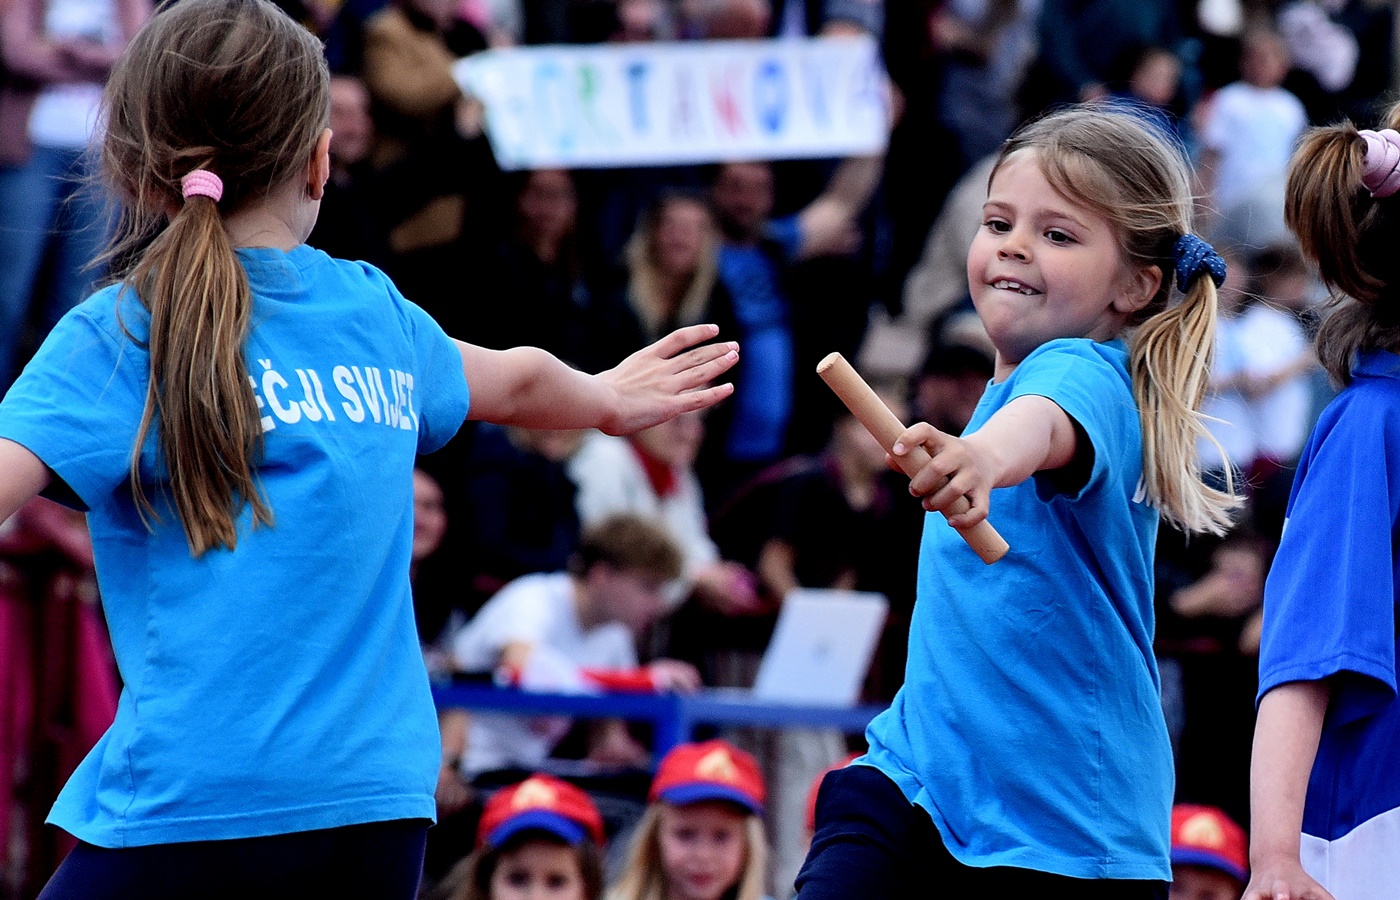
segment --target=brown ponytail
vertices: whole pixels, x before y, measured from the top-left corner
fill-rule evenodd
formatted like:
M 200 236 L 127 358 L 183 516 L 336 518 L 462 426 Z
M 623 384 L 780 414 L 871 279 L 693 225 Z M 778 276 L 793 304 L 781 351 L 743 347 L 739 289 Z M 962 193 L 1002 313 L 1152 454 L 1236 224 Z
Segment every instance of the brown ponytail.
M 1302 253 L 1318 267 L 1319 274 L 1333 295 L 1316 341 L 1319 360 L 1337 384 L 1349 384 L 1353 359 L 1358 351 L 1374 349 L 1400 349 L 1400 296 L 1400 209 L 1396 208 L 1399 198 L 1374 199 L 1362 184 L 1364 142 L 1354 125 L 1348 122 L 1307 131 L 1289 164 L 1285 196 L 1285 221 L 1297 238 Z M 1391 113 L 1391 128 L 1400 120 L 1400 106 Z
M 1019 149 L 1034 149 L 1048 182 L 1059 192 L 1097 211 L 1114 224 L 1124 258 L 1132 266 L 1156 268 L 1163 274 L 1158 292 L 1127 324 L 1139 327 L 1130 339 L 1129 367 L 1143 431 L 1143 484 L 1147 496 L 1166 521 L 1187 532 L 1223 533 L 1231 525 L 1230 510 L 1239 504 L 1230 481 L 1222 492 L 1203 483 L 1195 444 L 1198 437 L 1212 440 L 1199 410 L 1205 394 L 1213 350 L 1217 308 L 1215 285 L 1207 276 L 1195 278 L 1181 303 L 1170 304 L 1174 279 L 1173 245 L 1192 230 L 1193 203 L 1184 152 L 1138 116 L 1114 107 L 1080 106 L 1057 112 L 1025 125 L 1003 145 L 998 164 Z
M 253 302 L 247 278 L 224 227 L 223 214 L 248 208 L 305 171 L 329 112 L 329 76 L 317 41 L 267 0 L 183 0 L 163 6 L 132 42 L 113 71 L 104 96 L 103 174 L 122 200 L 122 221 L 107 257 L 129 263 L 119 277 L 133 288 L 150 315 L 148 389 L 129 475 L 137 506 L 148 524 L 159 517 L 139 470 L 140 448 L 154 427 L 168 483 L 160 486 L 174 506 L 194 555 L 237 545 L 237 520 L 247 504 L 254 524 L 270 525 L 274 517 L 259 488 L 256 468 L 262 451 L 262 429 L 244 358 Z M 224 181 L 223 199 L 181 196 L 180 178 L 197 168 L 208 169 Z

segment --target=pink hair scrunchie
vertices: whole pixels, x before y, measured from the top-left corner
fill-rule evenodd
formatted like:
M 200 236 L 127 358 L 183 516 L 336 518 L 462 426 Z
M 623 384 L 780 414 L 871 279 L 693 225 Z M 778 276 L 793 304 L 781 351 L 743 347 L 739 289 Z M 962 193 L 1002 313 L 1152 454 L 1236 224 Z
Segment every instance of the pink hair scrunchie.
M 216 203 L 222 198 L 223 186 L 221 179 L 212 172 L 202 169 L 195 169 L 181 178 L 182 193 L 184 198 L 188 199 L 194 196 L 202 196 L 210 198 Z
M 1376 199 L 1388 197 L 1400 191 L 1400 133 L 1392 129 L 1379 131 L 1363 130 L 1359 132 L 1366 145 L 1364 160 L 1363 184 Z

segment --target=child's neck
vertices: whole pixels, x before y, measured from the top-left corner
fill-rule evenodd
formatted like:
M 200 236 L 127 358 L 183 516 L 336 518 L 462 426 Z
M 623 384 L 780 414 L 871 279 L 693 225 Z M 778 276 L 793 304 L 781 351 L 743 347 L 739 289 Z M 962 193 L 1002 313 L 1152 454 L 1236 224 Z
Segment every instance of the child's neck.
M 273 248 L 288 252 L 303 243 L 314 225 L 319 208 L 319 202 L 310 199 L 304 184 L 293 181 L 271 192 L 261 200 L 224 216 L 224 224 L 234 248 Z

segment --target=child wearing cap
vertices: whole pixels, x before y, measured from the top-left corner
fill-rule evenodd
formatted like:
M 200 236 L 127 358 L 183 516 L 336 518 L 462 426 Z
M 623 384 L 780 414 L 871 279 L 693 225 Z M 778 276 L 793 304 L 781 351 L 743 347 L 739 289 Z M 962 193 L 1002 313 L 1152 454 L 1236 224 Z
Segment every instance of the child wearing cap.
M 602 816 L 586 793 L 573 785 L 548 775 L 536 775 L 495 793 L 486 804 L 480 821 L 477 849 L 456 866 L 430 896 L 435 900 L 524 900 L 529 897 L 553 900 L 599 900 L 602 890 L 600 847 L 604 839 Z
M 633 838 L 621 876 L 609 893 L 608 900 L 765 900 L 764 888 L 768 847 L 761 817 L 767 792 L 755 758 L 726 742 L 714 740 L 677 746 L 660 761 L 649 795 L 649 806 Z
M 1168 900 L 1238 900 L 1248 880 L 1247 841 L 1243 829 L 1217 807 L 1189 804 L 1177 804 L 1172 810 L 1171 831 L 1171 861 L 1173 878 Z

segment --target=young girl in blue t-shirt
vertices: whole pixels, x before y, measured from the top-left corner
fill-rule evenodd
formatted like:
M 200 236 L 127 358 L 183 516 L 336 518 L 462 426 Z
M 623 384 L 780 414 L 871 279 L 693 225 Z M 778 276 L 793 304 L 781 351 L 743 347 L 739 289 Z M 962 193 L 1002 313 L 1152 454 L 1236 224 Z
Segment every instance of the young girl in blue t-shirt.
M 1318 357 L 1342 390 L 1321 415 L 1298 463 L 1278 552 L 1266 582 L 1256 730 L 1251 771 L 1251 877 L 1245 900 L 1350 900 L 1394 896 L 1400 880 L 1400 704 L 1396 698 L 1400 641 L 1396 606 L 1400 569 L 1395 540 L 1400 521 L 1400 363 L 1400 198 L 1400 107 L 1395 107 L 1385 131 L 1359 131 L 1349 122 L 1312 130 L 1303 138 L 1291 162 L 1286 188 L 1286 221 L 1335 298 L 1316 338 Z
M 962 438 L 917 423 L 897 439 L 896 455 L 921 444 L 933 457 L 910 483 L 929 511 L 948 511 L 957 498 L 969 498 L 970 511 L 926 518 L 906 683 L 890 708 L 869 727 L 870 751 L 856 764 L 828 775 L 821 790 L 812 849 L 798 880 L 800 900 L 921 896 L 937 888 L 950 896 L 1165 897 L 1170 874 L 1169 835 L 1173 769 L 1153 653 L 1152 561 L 1159 514 L 1188 531 L 1222 531 L 1234 498 L 1201 482 L 1193 442 L 1205 431 L 1197 411 L 1205 390 L 1223 262 L 1191 232 L 1192 201 L 1183 153 L 1130 113 L 1086 106 L 1054 114 L 1025 126 L 1004 145 L 991 177 L 982 223 L 968 256 L 968 280 L 976 308 L 996 349 L 994 376 Z M 1012 549 L 1002 561 L 986 567 L 953 531 L 983 521 L 990 509 Z M 1172 305 L 1173 287 L 1186 295 Z
M 436 716 L 414 628 L 409 579 L 414 455 L 441 447 L 467 416 L 529 427 L 630 432 L 720 400 L 731 388 L 703 386 L 738 358 L 732 343 L 687 349 L 716 335 L 711 325 L 686 328 L 593 378 L 536 349 L 490 351 L 451 340 L 374 267 L 331 259 L 306 245 L 329 174 L 328 75 L 318 41 L 266 0 L 186 0 L 167 6 L 139 33 L 112 72 L 104 102 L 103 170 L 124 203 L 125 226 L 113 252 L 121 277 L 64 318 L 0 406 L 0 521 L 43 489 L 87 510 L 104 607 L 124 685 L 115 722 L 67 783 L 48 820 L 82 841 L 45 890 L 44 897 L 414 896 L 440 761 Z

